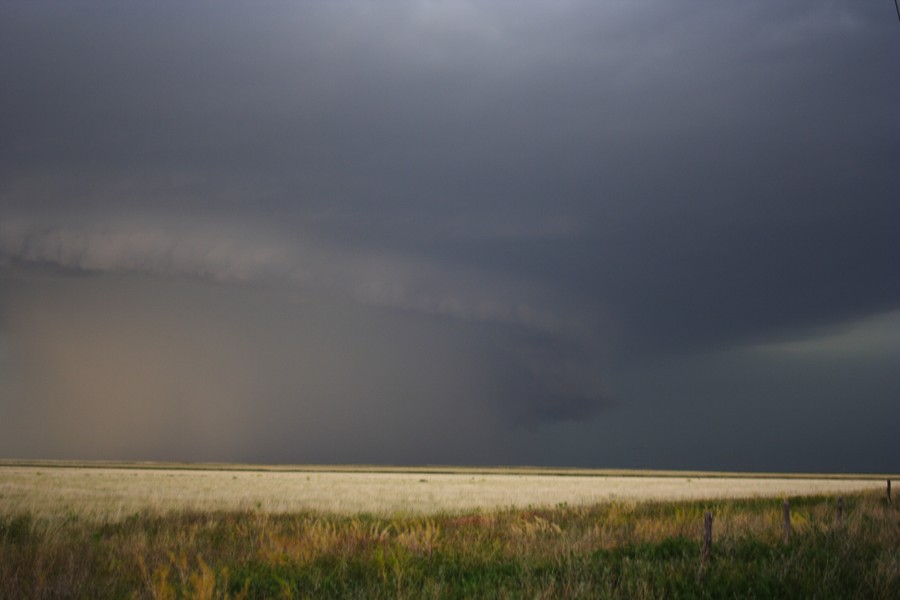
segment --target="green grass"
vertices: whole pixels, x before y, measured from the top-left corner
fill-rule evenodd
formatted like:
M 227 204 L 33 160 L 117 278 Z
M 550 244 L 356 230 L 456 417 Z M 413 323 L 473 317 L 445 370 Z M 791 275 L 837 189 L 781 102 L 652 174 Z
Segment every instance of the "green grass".
M 0 598 L 522 598 L 900 598 L 900 511 L 876 493 L 845 497 L 843 526 L 834 525 L 834 497 L 791 498 L 793 537 L 786 545 L 782 539 L 781 499 L 695 502 L 601 504 L 597 506 L 413 516 L 342 516 L 312 513 L 273 515 L 251 512 L 136 514 L 118 522 L 102 524 L 73 515 L 62 519 L 41 519 L 25 514 L 0 518 Z M 713 561 L 699 574 L 702 516 L 709 509 L 714 515 Z

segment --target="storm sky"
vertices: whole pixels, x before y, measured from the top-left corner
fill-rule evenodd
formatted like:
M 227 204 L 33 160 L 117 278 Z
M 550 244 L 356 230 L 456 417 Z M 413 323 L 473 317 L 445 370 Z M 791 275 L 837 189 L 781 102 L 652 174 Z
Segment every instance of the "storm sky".
M 321 463 L 522 465 L 796 471 L 899 471 L 900 448 L 900 24 L 891 1 L 471 1 L 412 0 L 377 2 L 7 2 L 0 4 L 0 457 Z

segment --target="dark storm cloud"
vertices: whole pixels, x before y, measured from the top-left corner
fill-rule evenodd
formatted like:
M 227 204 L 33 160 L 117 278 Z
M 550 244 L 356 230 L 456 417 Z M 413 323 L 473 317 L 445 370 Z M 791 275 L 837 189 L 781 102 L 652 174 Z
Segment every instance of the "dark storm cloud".
M 617 368 L 639 381 L 642 366 L 695 353 L 757 369 L 741 349 L 756 344 L 812 339 L 870 315 L 889 314 L 900 305 L 898 264 L 900 92 L 896 69 L 900 35 L 890 3 L 759 2 L 737 6 L 713 2 L 408 2 L 378 3 L 9 3 L 0 12 L 0 242 L 5 296 L 35 277 L 32 267 L 61 268 L 108 286 L 118 277 L 146 277 L 188 299 L 187 280 L 215 281 L 223 297 L 243 286 L 266 291 L 275 307 L 298 295 L 341 304 L 370 324 L 383 323 L 380 310 L 394 311 L 404 328 L 424 327 L 437 347 L 450 341 L 424 324 L 432 319 L 461 326 L 475 351 L 460 371 L 480 374 L 481 402 L 532 433 L 553 422 L 638 418 L 641 397 L 660 393 L 614 374 Z M 264 347 L 283 348 L 269 328 L 257 327 Z M 7 324 L 14 320 L 27 303 L 4 304 Z M 407 389 L 452 401 L 411 381 Z M 57 292 L 74 297 L 79 286 L 71 282 Z M 322 330 L 307 343 L 321 346 L 329 336 Z M 18 326 L 9 345 L 29 334 Z M 249 313 L 236 311 L 234 319 L 252 323 Z M 703 379 L 691 383 L 702 396 Z

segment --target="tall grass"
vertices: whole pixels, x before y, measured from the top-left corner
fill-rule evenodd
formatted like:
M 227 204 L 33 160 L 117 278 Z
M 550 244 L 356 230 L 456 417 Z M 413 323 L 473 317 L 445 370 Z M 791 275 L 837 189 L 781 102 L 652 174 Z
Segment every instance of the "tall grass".
M 767 477 L 579 476 L 512 474 L 497 470 L 490 474 L 454 472 L 443 473 L 385 472 L 277 472 L 197 469 L 190 470 L 98 468 L 89 466 L 51 467 L 4 466 L 0 460 L 0 517 L 28 512 L 39 518 L 75 515 L 97 521 L 116 521 L 136 512 L 161 513 L 191 511 L 213 512 L 254 510 L 273 514 L 318 511 L 351 515 L 366 512 L 392 514 L 399 510 L 427 514 L 481 509 L 555 505 L 560 502 L 583 505 L 612 501 L 685 500 L 712 498 L 770 497 L 827 494 L 848 494 L 869 489 L 883 489 L 884 479 L 848 479 Z
M 843 525 L 834 523 L 835 498 L 822 496 L 791 498 L 793 535 L 788 545 L 781 538 L 781 499 L 724 500 L 646 503 L 624 502 L 582 506 L 423 515 L 331 515 L 319 513 L 273 514 L 252 511 L 226 512 L 138 513 L 116 522 L 100 523 L 74 515 L 63 518 L 41 518 L 25 512 L 0 518 L 0 598 L 470 598 L 641 598 L 693 597 L 900 598 L 900 511 L 877 494 L 866 493 L 845 497 Z M 713 560 L 699 573 L 702 514 L 709 509 L 715 514 Z

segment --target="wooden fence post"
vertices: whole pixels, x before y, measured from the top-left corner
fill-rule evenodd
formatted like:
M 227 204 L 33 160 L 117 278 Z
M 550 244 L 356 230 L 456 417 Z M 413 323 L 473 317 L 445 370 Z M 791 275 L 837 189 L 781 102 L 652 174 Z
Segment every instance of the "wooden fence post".
M 887 478 L 887 501 L 889 505 L 891 502 L 891 480 Z
M 712 545 L 712 525 L 713 519 L 711 511 L 704 514 L 704 530 L 703 545 L 701 553 L 701 562 L 697 577 L 702 577 L 703 574 L 711 559 Z
M 704 540 L 702 556 L 702 561 L 704 565 L 708 564 L 711 558 L 712 544 L 712 528 L 713 518 L 711 512 L 706 512 L 704 516 Z
M 784 523 L 783 527 L 784 531 L 784 542 L 789 543 L 791 535 L 790 505 L 789 501 L 785 500 L 783 503 L 783 513 Z
M 836 523 L 838 527 L 842 526 L 843 499 L 843 495 L 837 499 L 836 519 Z

